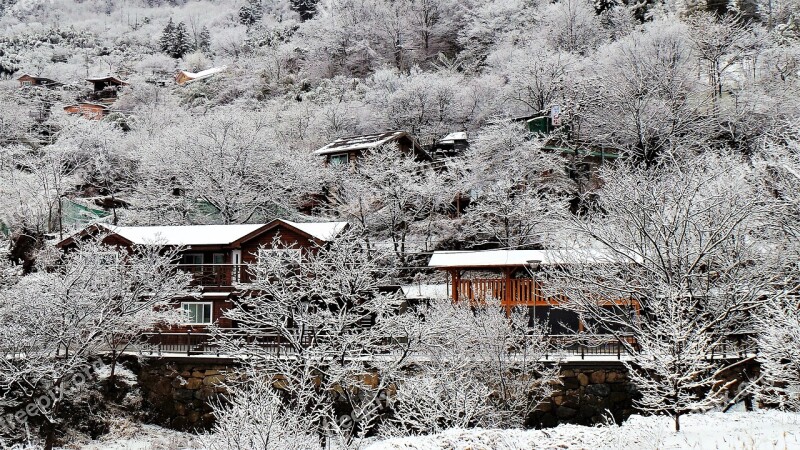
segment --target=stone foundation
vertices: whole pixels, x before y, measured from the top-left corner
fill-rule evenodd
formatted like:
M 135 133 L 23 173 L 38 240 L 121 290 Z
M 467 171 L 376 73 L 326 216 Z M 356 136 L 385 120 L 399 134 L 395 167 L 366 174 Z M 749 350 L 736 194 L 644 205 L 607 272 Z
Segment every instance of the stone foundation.
M 592 425 L 606 422 L 610 416 L 618 424 L 634 413 L 633 399 L 637 393 L 635 386 L 629 381 L 626 368 L 620 363 L 605 362 L 601 365 L 593 365 L 569 363 L 561 366 L 561 377 L 562 385 L 557 386 L 549 401 L 539 406 L 530 418 L 529 425 L 539 428 L 553 427 L 560 423 L 568 423 L 586 425 Z
M 228 362 L 217 359 L 188 359 L 181 361 L 150 360 L 139 369 L 139 379 L 145 404 L 152 422 L 178 430 L 207 430 L 215 421 L 210 403 L 226 391 L 222 384 L 233 366 Z

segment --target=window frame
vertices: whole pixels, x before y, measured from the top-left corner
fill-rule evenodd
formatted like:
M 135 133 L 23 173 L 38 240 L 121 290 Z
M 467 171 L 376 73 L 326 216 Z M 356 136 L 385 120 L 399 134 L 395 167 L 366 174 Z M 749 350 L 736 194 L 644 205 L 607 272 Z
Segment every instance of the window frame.
M 343 166 L 349 163 L 349 153 L 338 153 L 329 155 L 328 160 L 329 164 L 333 166 Z
M 180 307 L 181 311 L 185 313 L 188 321 L 181 324 L 185 325 L 201 325 L 205 326 L 210 325 L 214 323 L 214 311 L 213 302 L 189 301 L 191 302 L 181 302 Z M 208 312 L 209 322 L 194 322 L 190 321 L 191 317 L 189 311 L 189 306 L 201 306 L 203 307 L 208 306 L 209 308 Z M 197 314 L 195 310 L 195 319 Z
M 181 255 L 181 264 L 187 266 L 194 266 L 203 265 L 205 260 L 205 256 L 203 253 L 195 252 L 188 252 Z M 187 262 L 185 258 L 189 256 L 193 256 L 194 257 L 199 256 L 201 262 Z

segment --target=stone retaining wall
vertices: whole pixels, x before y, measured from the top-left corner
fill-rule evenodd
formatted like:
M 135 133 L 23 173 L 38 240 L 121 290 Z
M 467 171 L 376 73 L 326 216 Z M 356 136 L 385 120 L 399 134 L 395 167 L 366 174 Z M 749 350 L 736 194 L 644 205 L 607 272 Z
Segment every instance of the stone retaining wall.
M 605 422 L 610 415 L 618 423 L 630 416 L 634 411 L 632 402 L 635 395 L 637 395 L 635 386 L 629 381 L 626 368 L 621 364 L 609 362 L 599 365 L 565 364 L 561 366 L 561 377 L 562 385 L 557 386 L 549 401 L 538 408 L 531 416 L 529 425 L 542 428 L 551 427 L 561 423 L 592 425 Z
M 209 402 L 226 392 L 222 384 L 233 366 L 217 359 L 205 360 L 199 359 L 195 361 L 178 361 L 150 360 L 139 369 L 139 381 L 142 388 L 143 398 L 151 420 L 177 430 L 200 430 L 209 428 L 213 424 L 214 418 Z

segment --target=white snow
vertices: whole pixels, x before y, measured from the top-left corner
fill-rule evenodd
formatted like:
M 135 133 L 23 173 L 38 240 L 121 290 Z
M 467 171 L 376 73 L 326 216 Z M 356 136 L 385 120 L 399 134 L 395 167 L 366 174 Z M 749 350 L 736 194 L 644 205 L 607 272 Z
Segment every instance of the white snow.
M 185 71 L 180 72 L 191 79 L 185 82 L 186 84 L 203 79 L 207 78 L 227 70 L 227 66 L 223 66 L 219 67 L 215 67 L 204 70 L 196 73 Z
M 440 139 L 439 143 L 454 143 L 454 141 L 463 141 L 467 140 L 467 132 L 453 132 Z
M 400 131 L 394 131 L 385 133 L 357 136 L 338 139 L 313 152 L 316 155 L 323 155 L 348 152 L 358 150 L 364 150 L 378 147 L 401 137 L 407 133 Z
M 415 284 L 411 285 L 400 286 L 406 299 L 446 299 L 450 298 L 449 286 L 446 284 Z
M 741 449 L 752 450 L 795 449 L 800 448 L 800 414 L 775 411 L 760 411 L 756 412 L 742 412 L 695 414 L 685 416 L 681 418 L 682 432 L 675 432 L 671 418 L 663 416 L 633 416 L 621 426 L 616 425 L 593 427 L 573 425 L 561 425 L 555 428 L 540 430 L 455 429 L 431 436 L 396 438 L 372 443 L 364 450 L 429 450 L 438 449 L 461 450 L 596 449 L 608 450 L 625 449 L 679 450 L 686 449 Z
M 471 251 L 438 251 L 434 252 L 429 262 L 428 267 L 484 267 L 507 266 L 528 266 L 530 261 L 539 261 L 543 264 L 569 264 L 578 262 L 589 264 L 609 263 L 613 261 L 610 257 L 594 249 L 563 250 L 493 250 Z
M 201 449 L 197 436 L 152 425 L 141 425 L 124 422 L 116 423 L 111 433 L 77 448 L 81 450 L 154 450 Z
M 500 429 L 453 429 L 434 435 L 397 438 L 378 440 L 368 439 L 362 450 L 498 450 L 569 449 L 615 450 L 620 449 L 653 450 L 787 450 L 800 448 L 800 414 L 770 410 L 754 412 L 741 412 L 692 414 L 681 417 L 682 431 L 674 432 L 672 418 L 664 416 L 633 416 L 621 426 L 607 425 L 594 427 L 567 425 L 542 430 Z M 113 432 L 78 449 L 85 450 L 204 449 L 196 436 L 150 425 L 117 424 Z
M 338 235 L 347 226 L 347 222 L 305 222 L 301 223 L 284 220 L 282 221 L 320 240 L 329 241 Z
M 267 225 L 265 224 L 206 225 L 170 226 L 114 226 L 98 224 L 110 232 L 118 235 L 136 245 L 160 245 L 183 246 L 219 245 L 228 245 Z M 327 241 L 339 234 L 346 226 L 348 222 L 332 222 L 302 223 L 280 220 L 282 222 L 298 229 L 320 240 Z
M 264 224 L 239 224 L 237 225 L 202 225 L 180 226 L 112 226 L 104 225 L 108 230 L 138 245 L 148 245 L 152 244 L 181 246 L 204 245 L 222 245 L 229 244 L 264 226 Z

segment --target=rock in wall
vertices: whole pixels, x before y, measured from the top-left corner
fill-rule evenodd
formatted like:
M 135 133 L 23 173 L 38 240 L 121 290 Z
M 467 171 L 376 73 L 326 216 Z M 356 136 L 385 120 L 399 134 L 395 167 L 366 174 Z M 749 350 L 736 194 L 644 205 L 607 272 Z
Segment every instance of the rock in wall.
M 221 359 L 169 361 L 154 359 L 148 361 L 140 368 L 139 377 L 145 408 L 149 410 L 148 418 L 151 422 L 177 430 L 206 430 L 213 424 L 214 418 L 210 403 L 227 391 L 222 384 L 233 368 L 232 364 Z

